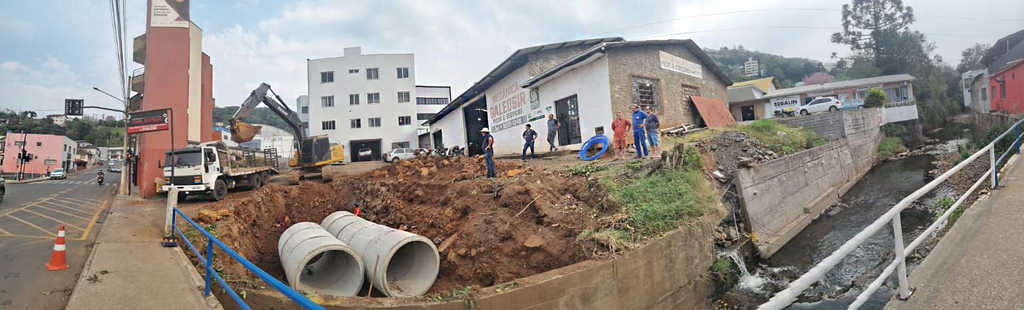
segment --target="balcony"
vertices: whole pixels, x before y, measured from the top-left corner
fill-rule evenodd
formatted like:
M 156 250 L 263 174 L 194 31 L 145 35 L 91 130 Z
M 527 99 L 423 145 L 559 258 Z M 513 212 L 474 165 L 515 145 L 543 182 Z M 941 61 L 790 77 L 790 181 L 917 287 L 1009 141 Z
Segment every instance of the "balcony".
M 147 35 L 143 34 L 134 38 L 133 43 L 133 61 L 140 64 L 145 65 L 146 55 L 146 36 Z
M 144 87 L 145 85 L 144 80 L 144 68 L 139 68 L 134 70 L 131 77 L 130 86 L 132 91 L 139 93 L 143 93 Z

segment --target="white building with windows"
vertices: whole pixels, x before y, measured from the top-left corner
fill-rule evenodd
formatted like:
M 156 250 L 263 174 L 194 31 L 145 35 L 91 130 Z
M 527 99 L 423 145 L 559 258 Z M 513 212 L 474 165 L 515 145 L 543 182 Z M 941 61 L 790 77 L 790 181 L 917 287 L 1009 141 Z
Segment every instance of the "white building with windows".
M 745 76 L 755 76 L 759 74 L 759 63 L 758 61 L 753 59 L 754 58 L 749 58 L 747 59 L 749 60 L 744 63 L 744 72 Z
M 433 148 L 441 145 L 440 139 L 436 144 L 429 135 L 430 131 L 427 121 L 442 110 L 451 100 L 451 86 L 438 86 L 416 85 L 416 102 L 417 112 L 415 122 L 418 124 L 419 148 Z
M 396 148 L 408 148 L 418 144 L 417 132 L 420 124 L 416 121 L 418 108 L 413 99 L 416 91 L 414 61 L 414 54 L 361 54 L 361 47 L 345 48 L 343 56 L 339 57 L 307 60 L 308 86 L 308 121 L 311 135 L 328 134 L 332 143 L 344 144 L 346 151 L 346 162 L 353 161 L 380 160 L 382 154 Z M 358 152 L 368 148 L 373 152 L 371 157 L 359 157 Z
M 304 134 L 308 137 L 310 134 L 309 115 L 309 99 L 308 95 L 302 95 L 297 98 L 296 102 L 296 106 L 295 110 L 298 115 L 304 129 Z

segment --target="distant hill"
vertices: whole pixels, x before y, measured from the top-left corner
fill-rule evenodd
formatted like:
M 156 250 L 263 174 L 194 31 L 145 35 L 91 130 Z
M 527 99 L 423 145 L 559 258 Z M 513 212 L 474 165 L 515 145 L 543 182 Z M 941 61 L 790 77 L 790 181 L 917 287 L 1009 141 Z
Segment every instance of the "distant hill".
M 718 66 L 722 68 L 730 79 L 737 82 L 760 78 L 761 76 L 746 77 L 743 72 L 744 63 L 750 58 L 757 60 L 760 66 L 765 72 L 765 76 L 774 76 L 779 79 L 780 84 L 784 88 L 792 87 L 804 77 L 814 73 L 826 71 L 818 61 L 802 58 L 789 58 L 777 55 L 747 50 L 740 46 L 735 48 L 722 47 L 718 49 L 705 49 Z
M 242 121 L 254 124 L 263 124 L 275 127 L 291 132 L 292 130 L 290 126 L 281 118 L 268 108 L 264 107 L 257 107 Z M 224 107 L 215 107 L 213 111 L 213 122 L 216 123 L 220 122 L 227 126 L 229 121 L 233 116 L 240 106 L 228 106 Z

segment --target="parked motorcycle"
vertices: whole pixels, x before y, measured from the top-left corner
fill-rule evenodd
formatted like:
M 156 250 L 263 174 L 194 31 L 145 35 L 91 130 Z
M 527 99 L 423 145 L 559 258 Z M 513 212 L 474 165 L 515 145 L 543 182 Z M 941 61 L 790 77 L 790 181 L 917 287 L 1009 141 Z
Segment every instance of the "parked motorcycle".
M 450 155 L 454 157 L 457 156 L 463 156 L 465 149 L 462 148 L 456 145 L 451 148 Z

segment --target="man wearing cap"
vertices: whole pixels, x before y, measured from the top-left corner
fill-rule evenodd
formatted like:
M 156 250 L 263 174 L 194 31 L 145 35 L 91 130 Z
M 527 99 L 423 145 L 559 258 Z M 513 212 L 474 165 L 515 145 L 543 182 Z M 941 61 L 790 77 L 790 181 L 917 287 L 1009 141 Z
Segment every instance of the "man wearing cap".
M 642 111 L 638 105 L 634 105 L 632 108 L 633 114 L 632 113 L 633 135 L 634 143 L 637 150 L 637 158 L 641 158 L 647 156 L 648 151 L 646 143 L 647 138 L 645 130 L 644 123 L 648 117 L 646 113 Z
M 494 152 L 493 148 L 494 140 L 487 127 L 483 127 L 480 131 L 483 137 L 483 142 L 482 150 L 485 155 L 485 162 L 487 170 L 487 178 L 494 178 L 496 175 L 493 158 Z

